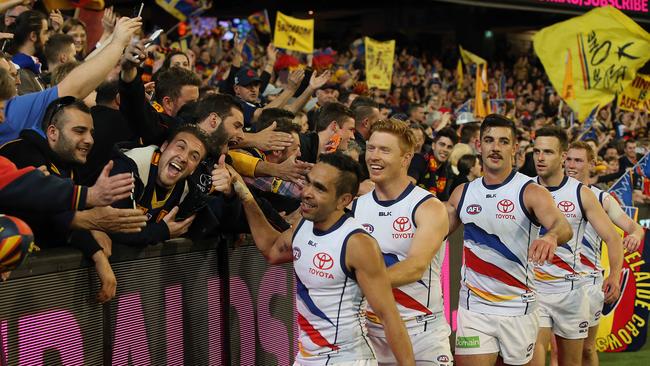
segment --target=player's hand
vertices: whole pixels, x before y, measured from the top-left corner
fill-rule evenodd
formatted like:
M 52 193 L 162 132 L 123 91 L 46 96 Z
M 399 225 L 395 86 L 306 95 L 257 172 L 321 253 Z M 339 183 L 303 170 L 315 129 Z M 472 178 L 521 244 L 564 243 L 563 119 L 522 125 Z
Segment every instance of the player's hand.
M 621 290 L 620 279 L 620 271 L 616 271 L 614 272 L 610 272 L 609 276 L 604 280 L 602 288 L 605 297 L 604 301 L 609 304 L 615 302 L 619 298 Z
M 113 167 L 113 161 L 109 161 L 105 166 L 99 176 L 94 186 L 88 188 L 86 203 L 87 206 L 92 207 L 107 206 L 117 201 L 130 197 L 131 193 L 135 186 L 134 183 L 135 179 L 128 173 L 123 173 L 110 176 L 109 175 Z
M 225 154 L 222 154 L 219 159 L 217 164 L 214 165 L 214 168 L 211 173 L 212 183 L 213 190 L 220 192 L 228 196 L 232 194 L 232 177 L 228 168 L 225 162 Z
M 623 240 L 623 245 L 625 249 L 627 249 L 628 252 L 632 252 L 636 251 L 639 247 L 641 242 L 639 238 L 638 238 L 634 235 L 627 235 Z
M 557 241 L 553 239 L 546 236 L 533 240 L 531 247 L 530 245 L 528 256 L 528 260 L 537 265 L 542 265 L 546 262 L 551 262 L 556 250 L 557 245 Z
M 179 237 L 187 232 L 196 215 L 193 215 L 181 221 L 176 221 L 176 216 L 179 210 L 178 206 L 176 206 L 162 219 L 166 224 L 168 228 L 171 239 Z

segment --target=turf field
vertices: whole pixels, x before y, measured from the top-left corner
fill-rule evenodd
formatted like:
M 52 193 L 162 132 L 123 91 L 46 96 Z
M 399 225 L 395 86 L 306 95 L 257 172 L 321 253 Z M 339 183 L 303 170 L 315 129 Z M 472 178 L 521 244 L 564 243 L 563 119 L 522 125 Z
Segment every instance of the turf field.
M 650 344 L 646 343 L 645 347 L 638 352 L 616 353 L 600 353 L 600 366 L 650 366 Z

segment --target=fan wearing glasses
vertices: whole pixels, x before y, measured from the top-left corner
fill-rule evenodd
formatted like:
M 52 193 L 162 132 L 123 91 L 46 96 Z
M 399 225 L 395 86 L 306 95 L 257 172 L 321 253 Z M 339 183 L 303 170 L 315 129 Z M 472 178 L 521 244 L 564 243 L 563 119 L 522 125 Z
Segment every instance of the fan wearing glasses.
M 79 186 L 77 193 L 77 202 L 87 202 L 78 204 L 71 210 L 52 215 L 39 213 L 36 209 L 16 214 L 27 222 L 34 232 L 37 245 L 44 248 L 68 245 L 77 248 L 94 261 L 102 286 L 98 299 L 103 302 L 111 299 L 115 294 L 116 280 L 107 258 L 111 253 L 111 242 L 106 232 L 137 233 L 145 226 L 146 217 L 141 211 L 133 209 L 118 209 L 108 206 L 115 201 L 129 197 L 134 186 L 134 180 L 130 174 L 109 175 L 114 163 L 108 162 L 94 186 L 87 188 Z M 0 154 L 13 162 L 19 168 L 31 166 L 37 167 L 47 174 L 75 181 L 75 168 L 86 163 L 87 156 L 93 145 L 93 121 L 88 108 L 82 101 L 72 97 L 62 97 L 54 100 L 47 108 L 41 126 L 45 134 L 45 138 L 34 130 L 28 129 L 21 131 L 19 138 L 9 142 L 0 147 Z M 49 187 L 41 187 L 45 191 Z M 52 191 L 53 195 L 60 192 Z M 85 208 L 96 206 L 89 210 Z

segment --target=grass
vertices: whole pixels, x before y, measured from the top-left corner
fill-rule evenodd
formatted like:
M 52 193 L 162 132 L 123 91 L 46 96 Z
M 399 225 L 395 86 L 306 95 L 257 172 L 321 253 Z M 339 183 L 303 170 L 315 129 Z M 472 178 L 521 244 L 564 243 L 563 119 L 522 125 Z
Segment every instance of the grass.
M 646 366 L 650 365 L 650 347 L 649 343 L 645 343 L 647 344 L 640 350 L 636 352 L 610 353 L 599 353 L 600 363 L 601 366 Z

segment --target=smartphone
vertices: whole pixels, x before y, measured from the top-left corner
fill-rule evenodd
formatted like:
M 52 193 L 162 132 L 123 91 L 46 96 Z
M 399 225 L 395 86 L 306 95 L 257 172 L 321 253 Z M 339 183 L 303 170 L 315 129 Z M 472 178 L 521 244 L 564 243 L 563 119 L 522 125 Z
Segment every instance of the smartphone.
M 155 42 L 157 38 L 161 35 L 163 31 L 162 29 L 158 29 L 151 34 L 144 46 L 145 49 Z
M 133 15 L 132 18 L 135 18 L 140 17 L 144 6 L 144 2 L 143 2 L 138 6 L 134 7 L 133 11 Z

